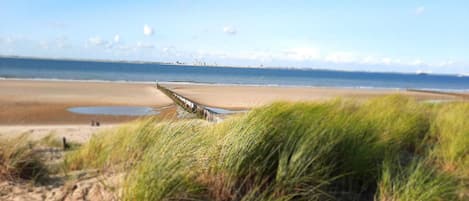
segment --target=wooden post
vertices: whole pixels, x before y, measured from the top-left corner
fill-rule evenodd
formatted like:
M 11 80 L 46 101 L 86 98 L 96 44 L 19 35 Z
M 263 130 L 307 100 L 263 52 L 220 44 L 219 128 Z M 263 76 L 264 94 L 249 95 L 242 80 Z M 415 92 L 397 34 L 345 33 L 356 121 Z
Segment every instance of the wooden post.
M 71 147 L 69 146 L 71 145 L 67 144 L 66 139 L 65 137 L 62 138 L 63 144 L 63 150 L 67 150 Z

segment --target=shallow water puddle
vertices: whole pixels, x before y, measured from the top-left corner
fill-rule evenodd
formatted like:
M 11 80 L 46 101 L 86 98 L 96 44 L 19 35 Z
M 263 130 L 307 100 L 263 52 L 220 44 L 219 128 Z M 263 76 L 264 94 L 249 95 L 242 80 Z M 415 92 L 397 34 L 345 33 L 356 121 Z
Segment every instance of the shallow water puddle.
M 159 111 L 155 111 L 155 109 L 151 107 L 131 106 L 91 106 L 87 107 L 74 107 L 66 109 L 70 112 L 79 114 L 96 115 L 105 115 L 126 116 L 139 116 L 156 115 L 160 113 Z
M 247 110 L 229 110 L 220 108 L 210 107 L 205 106 L 205 108 L 215 113 L 220 114 L 231 114 L 245 112 L 249 111 Z

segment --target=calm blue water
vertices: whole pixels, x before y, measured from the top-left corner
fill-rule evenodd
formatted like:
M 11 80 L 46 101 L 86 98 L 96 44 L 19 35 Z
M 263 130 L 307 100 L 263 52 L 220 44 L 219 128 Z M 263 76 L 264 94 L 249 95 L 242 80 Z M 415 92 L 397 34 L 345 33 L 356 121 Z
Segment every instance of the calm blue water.
M 98 115 L 110 115 L 117 116 L 121 115 L 130 116 L 139 116 L 152 115 L 159 114 L 159 112 L 150 107 L 146 107 L 126 106 L 95 106 L 93 107 L 73 107 L 68 109 L 68 111 L 79 114 Z
M 194 82 L 207 83 L 234 84 L 265 85 L 310 86 L 349 87 L 395 88 L 435 89 L 442 90 L 462 90 L 469 91 L 469 77 L 461 77 L 449 75 L 424 75 L 389 73 L 351 72 L 320 70 L 265 69 L 255 68 L 233 68 L 189 66 L 176 66 L 160 64 L 148 64 L 78 61 L 69 61 L 34 59 L 0 58 L 0 77 L 7 78 L 29 78 L 52 79 L 91 80 L 126 81 L 156 81 Z

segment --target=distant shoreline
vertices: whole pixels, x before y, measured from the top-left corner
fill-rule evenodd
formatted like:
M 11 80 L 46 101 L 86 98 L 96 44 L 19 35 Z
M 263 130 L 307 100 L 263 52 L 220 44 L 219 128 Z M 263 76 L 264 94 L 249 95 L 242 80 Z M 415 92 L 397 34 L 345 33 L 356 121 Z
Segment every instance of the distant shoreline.
M 212 67 L 235 68 L 258 69 L 266 69 L 289 70 L 303 70 L 307 71 L 312 70 L 326 71 L 337 72 L 346 72 L 369 73 L 375 73 L 394 74 L 415 75 L 419 75 L 419 72 L 408 72 L 386 71 L 375 71 L 353 70 L 335 69 L 331 68 L 329 69 L 325 68 L 307 67 L 280 66 L 262 66 L 264 67 L 256 66 L 227 65 L 199 65 L 191 63 L 180 63 L 180 64 L 172 62 L 154 61 L 132 60 L 93 59 L 83 58 L 52 58 L 42 57 L 26 56 L 4 55 L 0 55 L 0 59 L 24 59 L 56 61 L 64 61 L 87 62 L 114 63 L 140 64 L 155 64 L 171 66 L 178 66 L 201 67 Z M 467 73 L 423 73 L 426 75 L 447 76 L 464 77 L 469 77 L 469 72 Z

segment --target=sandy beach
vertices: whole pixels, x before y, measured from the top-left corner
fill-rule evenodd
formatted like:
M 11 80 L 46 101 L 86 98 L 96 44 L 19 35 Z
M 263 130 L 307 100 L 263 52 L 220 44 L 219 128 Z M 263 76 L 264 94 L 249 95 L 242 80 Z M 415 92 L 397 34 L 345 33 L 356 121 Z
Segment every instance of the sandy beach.
M 97 119 L 104 124 L 116 123 L 131 120 L 137 118 L 132 116 L 90 115 L 86 115 L 72 113 L 66 110 L 71 107 L 84 106 L 146 106 L 156 108 L 172 105 L 172 101 L 152 85 L 146 84 L 110 83 L 86 82 L 60 81 L 7 80 L 0 80 L 0 125 L 41 125 L 48 124 L 52 125 L 63 124 L 89 124 L 91 119 Z
M 188 84 L 161 84 L 164 86 L 194 101 L 207 106 L 231 109 L 248 109 L 261 106 L 267 104 L 277 101 L 322 101 L 339 97 L 346 98 L 366 99 L 381 96 L 393 94 L 399 94 L 411 96 L 419 100 L 439 100 L 443 101 L 454 100 L 462 100 L 462 96 L 424 92 L 413 92 L 404 90 L 382 89 L 357 89 L 335 88 L 311 87 L 280 87 L 262 86 L 212 85 L 196 84 L 192 85 Z
M 88 125 L 92 119 L 98 119 L 104 124 L 113 124 L 127 121 L 138 118 L 134 116 L 90 115 L 77 114 L 67 111 L 69 107 L 86 106 L 147 106 L 155 109 L 172 105 L 173 101 L 151 84 L 103 82 L 55 81 L 15 80 L 0 80 L 0 125 Z M 217 85 L 164 83 L 163 85 L 184 96 L 204 105 L 229 109 L 247 109 L 261 106 L 276 101 L 320 101 L 340 97 L 365 99 L 373 97 L 394 94 L 402 94 L 411 96 L 421 100 L 458 100 L 462 98 L 453 95 L 418 92 L 411 92 L 403 90 L 361 89 L 328 88 L 310 87 L 286 87 Z M 168 115 L 172 109 L 162 111 L 162 115 Z
M 73 140 L 81 142 L 85 141 L 96 131 L 114 126 L 120 123 L 129 121 L 139 118 L 134 116 L 90 115 L 77 114 L 67 111 L 69 107 L 84 106 L 146 106 L 154 108 L 168 108 L 161 111 L 160 116 L 173 118 L 176 110 L 171 99 L 150 84 L 99 82 L 53 81 L 16 80 L 0 80 L 0 137 L 11 136 L 20 133 L 31 133 L 36 139 L 51 133 L 55 133 Z M 229 109 L 249 109 L 277 101 L 320 101 L 339 97 L 365 99 L 373 97 L 398 93 L 411 96 L 421 100 L 458 100 L 462 98 L 451 95 L 393 90 L 351 89 L 306 87 L 278 87 L 256 86 L 241 86 L 165 83 L 164 85 L 172 90 L 197 102 L 204 105 Z M 99 120 L 103 125 L 99 128 L 91 127 L 89 122 L 93 119 Z

